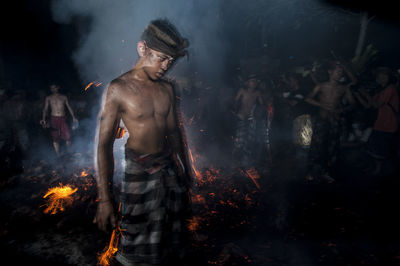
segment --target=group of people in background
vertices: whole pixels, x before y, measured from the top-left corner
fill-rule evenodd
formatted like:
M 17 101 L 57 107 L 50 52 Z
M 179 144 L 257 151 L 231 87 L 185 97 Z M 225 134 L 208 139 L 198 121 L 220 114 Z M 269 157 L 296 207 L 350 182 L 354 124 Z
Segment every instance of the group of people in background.
M 387 67 L 378 67 L 365 71 L 363 75 L 355 75 L 340 61 L 329 61 L 306 74 L 291 71 L 278 75 L 274 75 L 253 71 L 240 76 L 234 88 L 213 85 L 200 81 L 187 84 L 182 96 L 187 101 L 193 101 L 189 108 L 182 108 L 185 117 L 196 118 L 199 130 L 207 132 L 208 142 L 230 147 L 231 154 L 234 164 L 245 167 L 258 165 L 265 170 L 270 169 L 273 155 L 283 150 L 295 156 L 300 152 L 307 153 L 308 163 L 307 179 L 321 179 L 333 182 L 335 163 L 340 155 L 341 147 L 351 145 L 363 148 L 373 162 L 367 172 L 379 175 L 386 160 L 399 158 L 398 136 L 399 122 L 399 84 L 398 73 Z M 32 101 L 27 100 L 24 90 L 0 90 L 1 111 L 0 120 L 0 147 L 3 167 L 9 166 L 13 160 L 22 163 L 31 152 L 33 143 L 51 143 L 56 156 L 62 155 L 64 149 L 67 153 L 71 144 L 71 130 L 78 127 L 77 113 L 82 114 L 82 110 L 69 104 L 68 97 L 60 93 L 60 86 L 52 83 L 49 87 L 50 93 L 47 97 L 43 90 L 38 90 L 36 98 Z M 65 148 L 60 150 L 60 144 L 65 144 Z M 303 140 L 298 140 L 299 135 Z

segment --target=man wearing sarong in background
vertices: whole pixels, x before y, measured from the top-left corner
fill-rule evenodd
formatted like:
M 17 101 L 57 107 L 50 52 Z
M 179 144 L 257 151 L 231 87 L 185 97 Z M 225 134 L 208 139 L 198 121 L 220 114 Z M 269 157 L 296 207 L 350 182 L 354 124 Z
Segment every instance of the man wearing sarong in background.
M 255 161 L 256 155 L 254 151 L 257 140 L 257 122 L 255 116 L 255 111 L 258 103 L 262 106 L 264 105 L 261 93 L 257 88 L 259 81 L 254 73 L 247 76 L 244 88 L 240 88 L 235 98 L 235 104 L 236 116 L 237 116 L 234 140 L 234 149 L 233 153 L 234 159 L 243 164 L 242 166 L 250 166 L 251 163 Z M 268 128 L 270 123 L 268 120 Z
M 186 230 L 185 222 L 189 206 L 188 190 L 190 181 L 188 171 L 187 158 L 176 110 L 174 89 L 171 84 L 162 78 L 176 60 L 186 54 L 187 40 L 182 37 L 174 26 L 167 20 L 158 19 L 151 22 L 144 31 L 137 46 L 139 58 L 133 69 L 112 81 L 106 90 L 100 118 L 99 139 L 97 155 L 99 204 L 94 221 L 100 229 L 106 230 L 109 224 L 113 227 L 119 227 L 123 235 L 119 240 L 118 249 L 114 263 L 125 265 L 143 265 L 172 263 L 178 266 Z M 125 146 L 126 167 L 120 195 L 121 205 L 119 222 L 112 192 L 112 185 L 114 165 L 113 156 L 113 145 L 121 120 L 130 134 Z
M 340 146 L 340 116 L 346 111 L 341 104 L 344 96 L 349 104 L 347 108 L 351 108 L 354 102 L 350 87 L 356 83 L 357 81 L 353 74 L 345 67 L 338 62 L 331 62 L 328 66 L 329 81 L 317 84 L 313 90 L 304 101 L 319 108 L 319 112 L 316 116 L 313 122 L 313 132 L 309 154 L 309 172 L 307 176 L 308 180 L 324 180 L 329 183 L 335 181 L 331 176 L 330 169 L 336 161 Z M 351 80 L 348 84 L 341 84 L 340 82 L 345 72 Z
M 52 94 L 46 97 L 44 106 L 42 114 L 42 119 L 39 123 L 45 128 L 50 127 L 53 144 L 54 149 L 57 155 L 60 156 L 60 140 L 67 142 L 66 143 L 67 152 L 71 144 L 70 137 L 71 136 L 65 112 L 66 107 L 73 119 L 73 122 L 75 125 L 78 121 L 75 116 L 73 111 L 69 104 L 67 96 L 59 93 L 59 86 L 53 83 L 50 87 Z M 51 110 L 50 123 L 46 122 L 46 117 L 49 106 Z

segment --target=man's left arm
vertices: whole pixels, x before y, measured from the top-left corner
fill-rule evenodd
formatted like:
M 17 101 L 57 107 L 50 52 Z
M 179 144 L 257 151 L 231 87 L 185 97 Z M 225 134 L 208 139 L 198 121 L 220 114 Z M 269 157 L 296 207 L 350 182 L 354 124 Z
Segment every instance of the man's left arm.
M 74 122 L 77 122 L 77 120 L 74 114 L 72 109 L 69 104 L 68 98 L 66 98 L 65 103 L 68 110 L 73 119 Z
M 174 159 L 176 163 L 179 170 L 179 175 L 184 176 L 188 185 L 190 185 L 192 179 L 191 178 L 190 164 L 188 162 L 188 158 L 186 149 L 187 147 L 186 141 L 183 124 L 178 107 L 175 100 L 175 95 L 172 86 L 170 86 L 171 96 L 171 104 L 169 112 L 167 118 L 167 130 L 168 128 L 167 138 L 168 142 L 172 149 Z

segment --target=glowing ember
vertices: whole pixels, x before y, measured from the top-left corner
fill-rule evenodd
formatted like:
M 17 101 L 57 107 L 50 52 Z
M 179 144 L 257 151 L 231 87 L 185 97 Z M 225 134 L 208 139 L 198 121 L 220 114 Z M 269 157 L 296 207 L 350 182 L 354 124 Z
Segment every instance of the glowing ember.
M 92 85 L 96 87 L 98 87 L 103 84 L 100 82 L 93 81 L 95 82 L 90 82 L 85 88 L 84 90 L 87 91 Z
M 194 195 L 192 195 L 192 202 L 194 203 L 201 204 L 205 204 L 205 199 L 202 195 L 198 194 Z
M 43 197 L 44 198 L 50 197 L 48 199 L 47 207 L 44 211 L 45 214 L 49 213 L 51 214 L 55 214 L 59 211 L 63 211 L 65 210 L 65 206 L 71 205 L 73 201 L 73 199 L 71 195 L 75 193 L 78 189 L 78 188 L 73 189 L 73 188 L 68 185 L 64 186 L 60 183 L 60 187 L 58 187 L 50 188 L 47 192 Z
M 200 223 L 202 219 L 201 218 L 197 216 L 193 216 L 193 218 L 189 219 L 188 222 L 188 230 L 193 232 L 198 230 L 200 226 Z
M 116 134 L 116 138 L 118 139 L 123 138 L 123 137 L 126 132 L 127 131 L 123 128 L 119 127 Z
M 83 170 L 80 175 L 81 177 L 85 177 L 89 175 L 89 173 L 85 170 Z

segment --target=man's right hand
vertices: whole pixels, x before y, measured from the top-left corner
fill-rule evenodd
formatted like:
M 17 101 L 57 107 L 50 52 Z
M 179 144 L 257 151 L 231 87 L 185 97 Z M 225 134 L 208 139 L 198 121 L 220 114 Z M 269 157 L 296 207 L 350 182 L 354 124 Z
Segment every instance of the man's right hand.
M 103 231 L 107 231 L 107 228 L 109 224 L 113 227 L 111 228 L 116 228 L 116 217 L 114 213 L 114 209 L 113 205 L 111 201 L 107 201 L 105 202 L 100 202 L 99 201 L 96 215 L 93 221 L 93 223 L 97 223 L 99 229 Z
M 43 118 L 41 121 L 40 119 L 40 124 L 41 124 L 43 128 L 47 128 L 47 124 L 45 120 Z

